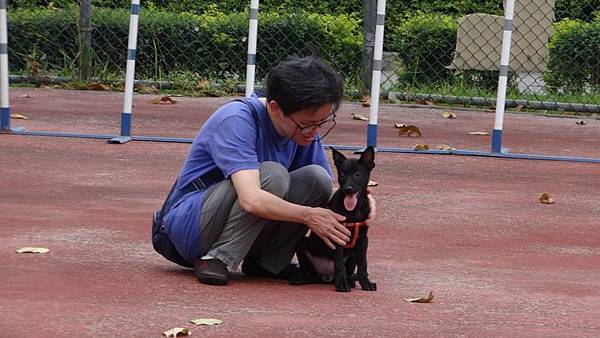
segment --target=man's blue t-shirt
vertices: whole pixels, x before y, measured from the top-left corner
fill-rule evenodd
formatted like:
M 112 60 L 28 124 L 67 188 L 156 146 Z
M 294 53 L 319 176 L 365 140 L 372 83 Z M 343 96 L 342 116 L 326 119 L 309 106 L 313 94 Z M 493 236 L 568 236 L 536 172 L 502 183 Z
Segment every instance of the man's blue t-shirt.
M 204 124 L 194 140 L 173 192 L 167 202 L 164 217 L 166 232 L 182 257 L 192 264 L 200 252 L 199 225 L 204 191 L 193 191 L 182 196 L 183 189 L 196 179 L 218 167 L 226 179 L 239 170 L 259 169 L 259 164 L 265 161 L 274 161 L 281 164 L 290 171 L 312 164 L 320 165 L 332 176 L 331 169 L 319 139 L 306 146 L 299 146 L 289 138 L 280 136 L 272 123 L 265 106 L 255 95 L 242 101 L 232 101 L 219 108 Z

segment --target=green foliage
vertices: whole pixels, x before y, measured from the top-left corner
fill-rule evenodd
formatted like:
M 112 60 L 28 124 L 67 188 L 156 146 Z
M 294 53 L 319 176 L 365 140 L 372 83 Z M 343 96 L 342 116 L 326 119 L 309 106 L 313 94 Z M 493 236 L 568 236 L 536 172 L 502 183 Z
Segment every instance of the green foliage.
M 27 70 L 31 72 L 33 68 L 39 70 L 41 75 L 45 73 L 55 73 L 59 71 L 72 70 L 72 62 L 78 53 L 78 48 L 76 16 L 72 10 L 34 10 L 26 9 L 9 12 L 8 17 L 8 31 L 10 52 L 11 70 L 18 73 Z M 64 36 L 73 37 L 68 39 Z
M 452 71 L 446 68 L 451 63 L 453 50 L 456 43 L 457 22 L 450 16 L 431 14 L 418 14 L 401 22 L 392 33 L 393 39 L 389 48 L 394 51 L 398 52 L 403 64 L 398 74 L 401 84 L 410 86 L 431 84 L 442 81 L 446 81 L 452 77 Z
M 569 91 L 587 89 L 600 86 L 600 34 L 600 20 L 598 19 L 590 23 L 577 20 L 566 19 L 559 22 L 554 25 L 554 32 L 549 44 L 550 57 L 548 67 L 549 72 L 545 76 L 545 80 L 547 84 L 557 89 Z
M 173 72 L 191 72 L 201 78 L 245 78 L 247 53 L 248 13 L 225 14 L 218 12 L 199 15 L 145 9 L 142 14 L 144 19 L 139 22 L 136 75 L 140 79 L 164 80 Z M 362 28 L 357 18 L 346 15 L 331 16 L 299 12 L 289 14 L 262 13 L 258 46 L 257 66 L 259 80 L 271 65 L 291 55 L 303 56 L 317 54 L 328 60 L 347 78 L 353 78 L 360 67 L 360 57 L 362 42 Z M 43 70 L 48 74 L 57 74 L 59 70 L 54 65 L 63 66 L 77 59 L 78 52 L 77 9 L 64 10 L 24 9 L 11 12 L 9 23 L 11 70 L 19 74 L 27 70 L 26 64 L 30 57 L 44 61 Z M 125 67 L 129 24 L 129 13 L 127 9 L 101 9 L 94 10 L 92 21 L 94 25 L 92 47 L 95 56 L 93 76 L 122 73 Z
M 597 13 L 600 11 L 600 0 L 556 0 L 555 7 L 556 18 L 561 19 L 565 18 L 580 19 L 587 21 L 592 21 Z

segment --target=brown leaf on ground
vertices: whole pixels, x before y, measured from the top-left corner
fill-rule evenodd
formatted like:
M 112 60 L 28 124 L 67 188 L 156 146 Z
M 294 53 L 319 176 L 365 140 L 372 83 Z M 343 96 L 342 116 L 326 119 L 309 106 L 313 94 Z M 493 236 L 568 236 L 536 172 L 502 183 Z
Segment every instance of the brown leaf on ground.
M 520 112 L 523 110 L 524 106 L 525 105 L 518 105 L 515 107 L 515 111 Z
M 17 113 L 11 113 L 10 116 L 10 118 L 15 119 L 29 120 L 30 118 L 21 114 Z
M 374 181 L 370 180 L 369 179 L 368 186 L 378 186 L 378 183 Z
M 164 337 L 165 336 L 168 337 L 187 336 L 191 335 L 191 330 L 186 328 L 176 327 L 163 332 Z
M 441 145 L 437 145 L 436 148 L 436 149 L 441 150 L 447 151 L 454 150 L 456 149 L 448 145 L 442 144 Z
M 145 94 L 156 94 L 160 91 L 156 88 L 157 87 L 145 85 L 140 84 L 136 85 L 135 84 L 135 89 L 136 89 L 138 93 Z
M 587 123 L 587 122 L 583 120 L 576 121 L 576 124 L 579 125 L 586 125 Z
M 458 116 L 454 113 L 450 112 L 443 112 L 442 115 L 444 118 L 453 119 L 457 117 Z
M 190 322 L 196 325 L 205 325 L 210 326 L 219 325 L 223 323 L 223 321 L 219 319 L 209 318 L 202 318 L 198 319 L 194 319 L 190 320 Z
M 544 204 L 552 204 L 554 203 L 554 199 L 551 197 L 549 193 L 545 193 L 545 192 L 541 194 L 539 198 L 539 201 Z
M 421 99 L 417 99 L 416 102 L 418 104 L 426 105 L 431 106 L 435 106 L 435 103 L 429 100 Z
M 419 128 L 413 125 L 395 124 L 395 128 L 399 128 L 399 136 L 401 136 L 406 133 L 408 137 L 419 137 L 423 136 Z
M 40 254 L 46 253 L 50 251 L 48 248 L 38 247 L 23 247 L 16 250 L 16 253 L 42 253 Z
M 419 128 L 415 126 L 409 126 L 409 130 L 408 130 L 407 134 L 409 137 L 413 137 L 418 138 L 416 137 L 421 137 L 422 135 Z M 411 127 L 413 128 L 410 128 Z
M 414 150 L 417 151 L 429 150 L 429 146 L 426 144 L 417 144 L 414 146 Z
M 468 132 L 469 135 L 480 135 L 484 136 L 485 135 L 489 135 L 489 133 L 488 132 L 478 131 L 471 131 L 473 132 Z
M 102 83 L 96 82 L 92 82 L 94 83 L 90 83 L 87 87 L 89 90 L 108 91 L 112 89 L 109 85 Z
M 353 120 L 369 121 L 368 120 L 368 118 L 363 116 L 359 114 L 352 113 L 351 115 L 352 115 Z
M 178 102 L 168 95 L 165 96 L 159 97 L 152 100 L 151 103 L 156 104 L 175 104 Z
M 361 101 L 363 107 L 370 107 L 371 103 L 371 97 L 369 96 L 364 96 L 360 99 L 360 103 Z
M 434 298 L 433 291 L 430 291 L 428 295 L 426 297 L 416 298 L 405 298 L 405 301 L 409 302 L 418 303 L 431 303 Z

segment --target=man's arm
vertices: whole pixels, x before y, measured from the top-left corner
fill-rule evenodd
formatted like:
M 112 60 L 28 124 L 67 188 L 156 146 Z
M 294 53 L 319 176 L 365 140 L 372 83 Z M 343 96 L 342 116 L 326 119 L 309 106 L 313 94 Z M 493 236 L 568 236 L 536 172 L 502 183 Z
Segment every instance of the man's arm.
M 241 208 L 250 213 L 263 218 L 279 221 L 287 221 L 305 224 L 331 248 L 335 248 L 332 242 L 344 246 L 349 239 L 350 233 L 348 229 L 338 222 L 344 221 L 345 217 L 335 213 L 329 209 L 304 206 L 288 202 L 266 191 L 261 189 L 260 180 L 260 174 L 258 169 L 252 169 L 248 170 L 241 170 L 231 175 L 231 179 L 235 188 Z

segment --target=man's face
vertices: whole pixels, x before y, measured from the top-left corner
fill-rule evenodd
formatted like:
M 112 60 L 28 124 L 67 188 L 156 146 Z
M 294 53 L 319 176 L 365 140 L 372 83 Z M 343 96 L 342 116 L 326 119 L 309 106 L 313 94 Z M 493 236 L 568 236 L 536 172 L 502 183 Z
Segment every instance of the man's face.
M 311 109 L 302 110 L 291 114 L 283 119 L 286 121 L 285 125 L 286 135 L 299 145 L 307 145 L 314 141 L 320 131 L 321 134 L 328 132 L 333 125 L 334 116 L 331 103 L 328 103 L 321 106 L 315 111 Z

